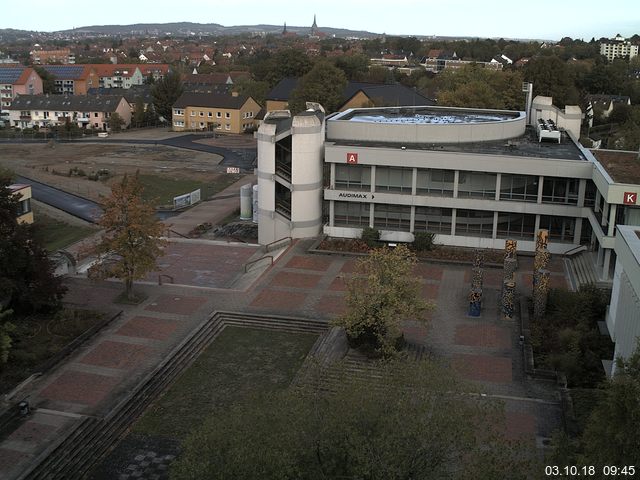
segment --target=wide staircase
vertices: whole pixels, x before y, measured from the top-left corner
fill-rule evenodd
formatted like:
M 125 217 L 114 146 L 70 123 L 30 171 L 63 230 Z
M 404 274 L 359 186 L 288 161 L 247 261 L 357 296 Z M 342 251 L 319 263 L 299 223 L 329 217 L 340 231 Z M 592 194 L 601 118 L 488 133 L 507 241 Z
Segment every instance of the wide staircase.
M 588 285 L 605 286 L 607 282 L 601 282 L 598 277 L 597 273 L 594 266 L 593 253 L 586 251 L 564 258 L 572 281 L 572 283 L 577 291 L 582 287 Z

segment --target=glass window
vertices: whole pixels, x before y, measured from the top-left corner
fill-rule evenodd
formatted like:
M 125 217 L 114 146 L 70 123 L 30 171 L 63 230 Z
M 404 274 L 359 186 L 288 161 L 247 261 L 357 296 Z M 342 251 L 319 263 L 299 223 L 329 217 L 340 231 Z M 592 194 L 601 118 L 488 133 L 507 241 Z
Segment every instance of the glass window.
M 492 237 L 493 227 L 493 221 L 494 213 L 489 211 L 473 210 L 457 209 L 456 214 L 456 236 L 478 236 L 490 238 Z
M 370 203 L 343 202 L 337 201 L 334 204 L 334 226 L 369 227 L 369 221 Z
M 458 197 L 484 198 L 495 199 L 495 195 L 497 174 L 493 173 L 461 171 L 459 173 Z
M 410 231 L 410 222 L 411 208 L 410 206 L 400 205 L 376 204 L 374 207 L 374 227 L 387 230 Z
M 229 112 L 225 112 L 225 118 L 228 119 L 230 118 L 230 114 Z
M 501 177 L 501 187 L 500 200 L 509 200 L 531 202 L 537 202 L 538 185 L 539 177 L 528 175 L 519 175 L 503 174 Z
M 371 181 L 371 167 L 359 165 L 347 165 L 337 164 L 335 168 L 335 188 L 338 189 L 361 190 L 370 191 Z
M 415 213 L 414 232 L 427 232 L 434 233 L 451 234 L 451 227 L 452 209 L 448 208 L 430 207 L 415 207 Z
M 540 228 L 549 230 L 549 238 L 558 242 L 573 243 L 575 229 L 576 219 L 572 217 L 551 216 L 545 215 L 540 215 Z
M 397 192 L 405 194 L 411 194 L 412 188 L 412 181 L 413 169 L 409 168 L 395 167 L 377 167 L 375 176 L 376 180 L 376 191 L 383 192 Z
M 497 234 L 497 238 L 509 238 L 529 240 L 534 240 L 535 220 L 535 215 L 531 214 L 524 214 L 504 212 L 499 212 L 498 217 Z
M 585 195 L 584 205 L 588 207 L 595 207 L 595 200 L 596 196 L 597 188 L 592 180 L 587 180 L 586 184 Z
M 432 195 L 453 197 L 453 189 L 455 172 L 452 170 L 428 169 L 417 169 L 417 195 L 423 195 L 427 194 Z
M 544 177 L 542 203 L 553 203 L 577 205 L 578 199 L 578 192 L 579 180 L 571 178 Z

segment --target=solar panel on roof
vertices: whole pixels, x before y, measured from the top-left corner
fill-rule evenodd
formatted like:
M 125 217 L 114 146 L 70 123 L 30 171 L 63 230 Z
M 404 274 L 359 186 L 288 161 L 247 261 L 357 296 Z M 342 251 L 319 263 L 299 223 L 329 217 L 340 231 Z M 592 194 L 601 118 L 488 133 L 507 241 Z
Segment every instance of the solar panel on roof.
M 82 74 L 84 70 L 83 66 L 57 65 L 43 65 L 42 67 L 47 71 L 52 74 L 59 79 L 73 79 L 78 78 Z
M 0 68 L 0 83 L 8 84 L 13 83 L 20 77 L 25 67 L 10 67 L 4 68 Z

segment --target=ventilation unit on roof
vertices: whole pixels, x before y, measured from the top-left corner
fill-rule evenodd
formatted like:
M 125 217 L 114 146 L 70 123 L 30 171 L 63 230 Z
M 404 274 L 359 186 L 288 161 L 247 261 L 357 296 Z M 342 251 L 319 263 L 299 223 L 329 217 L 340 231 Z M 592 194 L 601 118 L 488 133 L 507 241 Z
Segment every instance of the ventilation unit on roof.
M 554 121 L 550 119 L 546 120 L 538 119 L 537 129 L 539 141 L 540 143 L 544 139 L 549 139 L 556 140 L 559 144 L 561 141 L 561 133 L 558 129 Z

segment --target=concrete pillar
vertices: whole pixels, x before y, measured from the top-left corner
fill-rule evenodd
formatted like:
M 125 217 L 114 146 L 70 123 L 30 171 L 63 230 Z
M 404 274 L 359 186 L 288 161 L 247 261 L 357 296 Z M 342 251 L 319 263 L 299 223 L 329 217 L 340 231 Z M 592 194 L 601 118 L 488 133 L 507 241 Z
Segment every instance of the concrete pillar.
M 581 237 L 582 233 L 582 229 L 583 219 L 581 218 L 576 218 L 576 221 L 574 230 L 574 234 L 573 243 L 576 244 L 580 244 Z
M 373 193 L 375 192 L 375 187 L 376 179 L 375 181 L 376 173 L 376 167 L 377 166 L 373 165 L 371 167 L 371 183 L 370 192 Z
M 496 210 L 494 213 L 493 223 L 492 234 L 492 239 L 496 239 L 497 237 L 497 231 L 498 217 L 498 213 Z
M 329 203 L 329 226 L 333 227 L 334 226 L 335 208 L 335 203 L 333 199 Z
M 451 224 L 451 235 L 454 236 L 456 235 L 456 217 L 457 211 L 456 209 L 452 209 Z
M 459 180 L 459 170 L 455 170 L 454 174 L 453 193 L 453 198 L 457 198 L 458 197 L 459 185 L 458 186 Z
M 542 203 L 543 188 L 544 182 L 544 176 L 540 175 L 542 176 L 539 176 L 539 181 L 537 197 L 537 202 L 538 204 Z
M 415 230 L 415 207 L 413 204 L 410 208 L 410 232 L 414 232 Z M 415 188 L 415 182 L 414 184 L 414 190 Z
M 534 232 L 538 232 L 540 228 L 540 216 L 538 213 L 535 217 Z
M 617 213 L 617 204 L 612 204 L 610 207 L 609 222 L 608 227 L 608 231 L 607 235 L 609 236 L 613 236 L 615 232 L 614 233 L 616 215 Z
M 498 201 L 500 200 L 501 180 L 501 173 L 498 173 L 496 179 L 496 189 L 495 200 Z
M 586 192 L 586 188 L 587 180 L 583 179 L 580 179 L 579 183 L 578 196 L 578 201 L 577 206 L 582 207 L 584 207 Z
M 605 249 L 604 254 L 604 260 L 601 275 L 600 274 L 601 279 L 606 281 L 609 280 L 609 274 L 611 255 L 611 249 Z
M 330 163 L 330 189 L 335 189 L 335 170 L 336 164 L 334 163 Z
M 414 197 L 417 193 L 417 168 L 413 168 L 412 171 L 412 191 L 411 193 Z
M 372 201 L 370 204 L 370 212 L 369 223 L 369 227 L 373 228 L 374 226 L 374 215 L 375 205 Z

